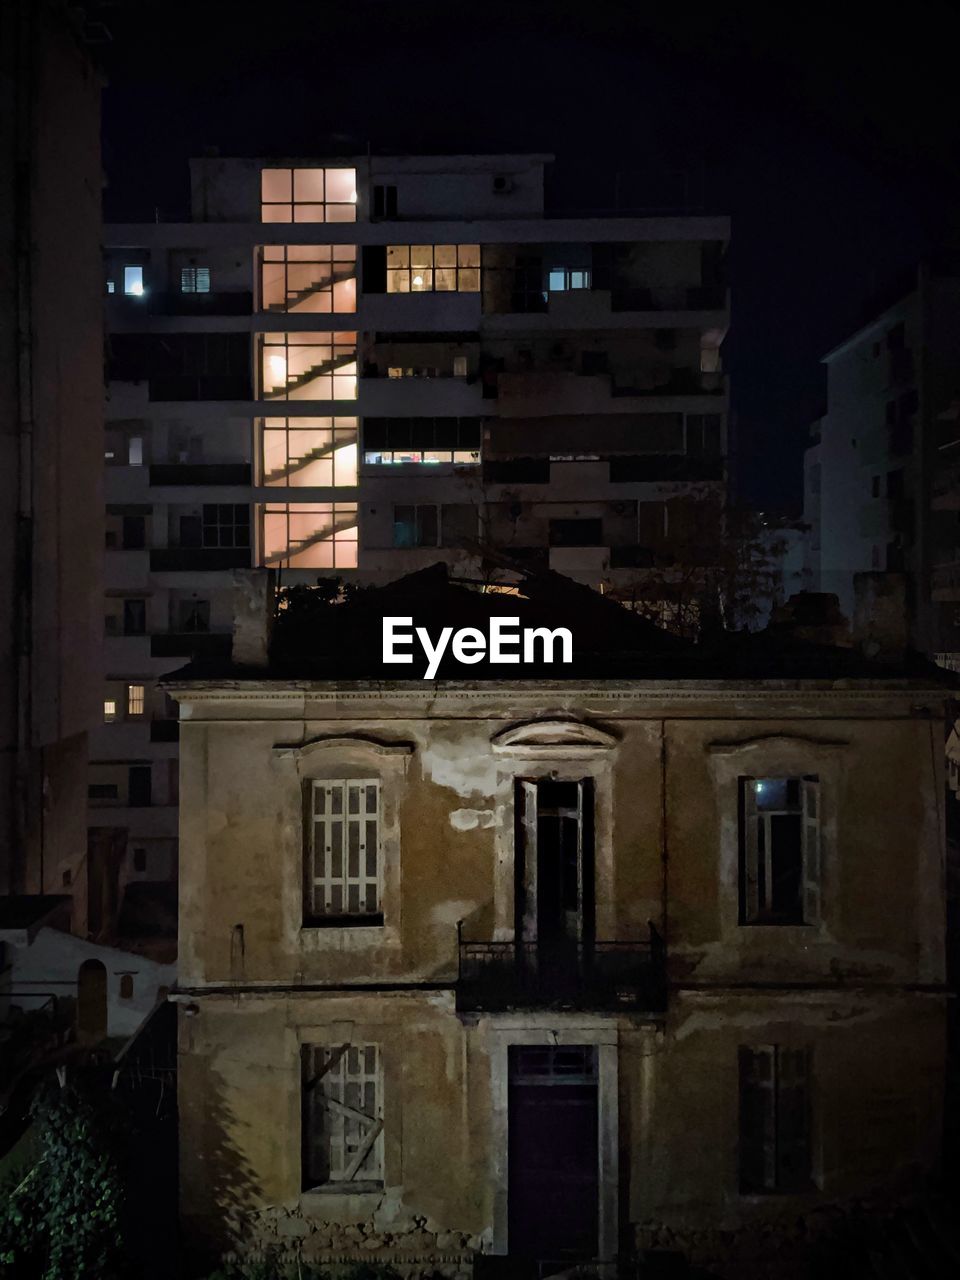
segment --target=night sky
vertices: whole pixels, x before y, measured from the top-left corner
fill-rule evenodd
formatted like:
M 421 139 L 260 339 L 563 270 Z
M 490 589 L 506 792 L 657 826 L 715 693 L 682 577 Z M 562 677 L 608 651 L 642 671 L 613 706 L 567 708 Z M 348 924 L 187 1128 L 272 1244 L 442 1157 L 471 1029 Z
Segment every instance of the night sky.
M 724 353 L 733 388 L 736 482 L 742 496 L 765 509 L 800 510 L 802 452 L 810 421 L 823 411 L 822 355 L 867 318 L 870 299 L 890 293 L 921 256 L 949 239 L 960 246 L 960 113 L 957 109 L 960 8 L 940 2 L 898 7 L 835 5 L 785 25 L 779 6 L 614 4 L 603 0 L 470 4 L 416 0 L 271 0 L 264 4 L 130 0 L 100 7 L 114 40 L 104 51 L 109 82 L 104 101 L 105 215 L 108 221 L 185 218 L 188 207 L 187 158 L 213 147 L 223 155 L 304 156 L 357 152 L 549 151 L 557 155 L 550 188 L 554 202 L 575 211 L 612 212 L 618 187 L 622 212 L 676 203 L 684 192 L 701 211 L 731 215 L 733 318 Z

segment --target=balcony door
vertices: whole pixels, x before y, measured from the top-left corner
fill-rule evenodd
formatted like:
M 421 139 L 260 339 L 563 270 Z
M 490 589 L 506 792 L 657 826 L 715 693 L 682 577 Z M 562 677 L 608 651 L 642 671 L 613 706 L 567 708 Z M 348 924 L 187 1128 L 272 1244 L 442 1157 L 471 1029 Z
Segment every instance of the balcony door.
M 517 937 L 524 945 L 524 954 L 536 959 L 541 969 L 552 964 L 564 968 L 577 961 L 584 944 L 591 942 L 594 932 L 593 779 L 569 780 L 543 778 L 517 782 L 517 922 Z

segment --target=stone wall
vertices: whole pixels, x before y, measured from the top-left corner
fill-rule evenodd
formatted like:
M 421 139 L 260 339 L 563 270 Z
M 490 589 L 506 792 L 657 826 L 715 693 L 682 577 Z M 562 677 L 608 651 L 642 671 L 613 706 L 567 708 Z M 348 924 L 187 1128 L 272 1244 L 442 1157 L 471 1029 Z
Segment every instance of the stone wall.
M 448 1280 L 472 1280 L 472 1255 L 483 1248 L 483 1238 L 461 1231 L 447 1229 L 426 1215 L 378 1211 L 357 1222 L 330 1221 L 297 1207 L 268 1207 L 235 1221 L 236 1248 L 223 1259 L 227 1262 L 273 1256 L 282 1262 L 298 1260 L 332 1270 L 360 1263 L 389 1266 L 405 1280 L 417 1280 L 421 1277 L 440 1276 Z

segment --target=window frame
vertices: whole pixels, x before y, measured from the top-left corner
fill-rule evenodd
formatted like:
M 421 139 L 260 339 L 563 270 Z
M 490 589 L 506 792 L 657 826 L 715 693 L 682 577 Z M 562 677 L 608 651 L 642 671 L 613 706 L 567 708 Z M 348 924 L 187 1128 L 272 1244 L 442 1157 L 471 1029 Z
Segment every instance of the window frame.
M 305 836 L 303 889 L 304 893 L 303 916 L 304 927 L 315 928 L 378 926 L 383 923 L 382 789 L 379 775 L 363 778 L 312 778 L 305 790 L 306 812 L 304 816 Z M 351 788 L 366 789 L 373 787 L 376 792 L 374 816 L 376 825 L 375 871 L 373 875 L 363 873 L 362 867 L 367 851 L 362 817 L 369 822 L 371 815 L 369 809 L 356 815 L 361 829 L 358 839 L 358 876 L 350 877 L 346 868 L 347 857 L 346 823 L 349 818 L 349 792 Z M 333 825 L 318 823 L 318 817 L 333 818 L 342 817 L 340 856 L 342 871 L 339 876 L 325 875 L 318 877 L 316 869 L 318 825 Z M 375 906 L 373 910 L 317 910 L 316 896 L 317 886 L 327 882 L 332 888 L 337 880 L 342 881 L 342 895 L 346 898 L 352 880 L 357 883 L 359 897 L 369 892 L 370 884 L 375 885 Z M 334 787 L 342 791 L 340 811 L 327 808 L 325 803 L 323 815 L 317 812 L 317 792 L 326 791 L 332 800 Z M 333 854 L 331 846 L 324 851 Z
M 382 1190 L 385 1182 L 384 1121 L 384 1068 L 382 1043 L 368 1040 L 329 1045 L 311 1041 L 300 1046 L 301 1074 L 300 1096 L 301 1118 L 301 1193 L 343 1193 L 352 1194 Z M 326 1117 L 319 1136 L 326 1137 L 327 1150 L 340 1148 L 340 1163 L 326 1180 L 317 1181 L 312 1176 L 310 1150 L 317 1113 Z M 372 1112 L 344 1101 L 351 1087 L 362 1091 L 371 1084 L 374 1096 Z M 344 1163 L 350 1147 L 349 1126 L 359 1127 L 361 1119 L 367 1121 L 366 1130 L 356 1133 L 356 1142 L 348 1164 Z M 357 1178 L 371 1155 L 374 1159 L 373 1177 Z M 353 1055 L 364 1064 L 359 1071 L 348 1072 Z M 372 1072 L 364 1061 L 372 1051 L 376 1059 Z M 313 1093 L 325 1081 L 330 1092 Z M 318 1106 L 308 1095 L 322 1099 Z M 333 1133 L 323 1134 L 328 1125 Z M 328 1166 L 334 1162 L 328 1157 Z
M 481 294 L 481 249 L 480 244 L 387 244 L 386 249 L 386 277 L 385 292 L 390 295 L 417 293 L 460 293 Z M 438 257 L 445 259 L 452 255 L 454 262 L 439 261 Z
M 278 166 L 266 165 L 260 171 L 260 220 L 262 224 L 298 224 L 353 223 L 357 221 L 358 196 L 357 187 L 357 171 L 355 167 L 340 165 Z M 332 173 L 353 175 L 353 197 L 347 200 L 332 200 L 327 198 L 328 176 Z M 266 199 L 264 174 L 289 174 L 289 197 Z M 322 173 L 322 197 L 298 196 L 298 175 Z M 265 216 L 268 210 L 281 216 Z M 321 216 L 306 216 L 317 210 Z M 330 216 L 347 214 L 349 210 L 349 216 Z
M 764 775 L 739 776 L 739 922 L 741 926 L 808 927 L 819 923 L 820 907 L 820 781 L 817 775 Z M 788 913 L 778 914 L 773 904 L 773 816 L 794 815 L 799 818 L 801 858 L 797 898 L 798 920 Z M 796 807 L 780 810 L 758 808 L 756 801 L 756 787 L 760 782 L 797 783 L 799 797 Z M 761 875 L 760 858 L 766 863 Z
M 737 1186 L 740 1196 L 756 1197 L 803 1195 L 817 1189 L 814 1167 L 813 1139 L 814 1135 L 813 1110 L 814 1080 L 812 1046 L 805 1044 L 764 1043 L 738 1045 Z M 763 1106 L 758 1134 L 746 1134 L 745 1118 L 750 1114 L 751 1097 L 754 1107 Z M 756 1166 L 763 1166 L 759 1178 L 746 1172 L 751 1157 Z M 788 1166 L 799 1150 L 800 1168 L 791 1171 Z M 768 1064 L 765 1073 L 756 1065 L 764 1059 Z M 792 1106 L 787 1104 L 792 1093 Z M 794 1135 L 788 1131 L 792 1123 Z

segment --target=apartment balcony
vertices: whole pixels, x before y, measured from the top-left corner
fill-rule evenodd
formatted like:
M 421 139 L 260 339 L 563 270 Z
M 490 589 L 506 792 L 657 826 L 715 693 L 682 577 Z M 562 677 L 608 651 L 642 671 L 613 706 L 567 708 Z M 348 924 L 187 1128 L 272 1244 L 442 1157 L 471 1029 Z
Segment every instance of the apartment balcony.
M 398 416 L 463 417 L 480 416 L 489 411 L 489 406 L 485 406 L 481 384 L 477 381 L 472 383 L 458 377 L 413 377 L 397 378 L 364 376 L 359 383 L 358 411 L 365 416 Z
M 149 291 L 146 297 L 147 310 L 149 314 L 163 316 L 225 316 L 252 315 L 253 299 L 252 291 L 193 293 Z
M 651 403 L 655 398 L 670 402 L 678 397 L 696 397 L 706 400 L 703 411 L 716 412 L 716 400 L 725 393 L 723 374 L 701 374 L 698 370 L 678 367 L 672 370 L 668 378 L 644 386 L 638 376 L 632 386 L 613 379 L 609 373 L 582 374 L 560 369 L 545 369 L 541 371 L 501 373 L 496 377 L 497 410 L 500 417 L 538 418 L 576 414 L 600 414 L 638 412 L 653 412 L 659 407 Z M 689 405 L 689 411 L 701 411 Z
M 174 657 L 188 659 L 229 657 L 232 639 L 231 633 L 189 632 L 185 633 L 171 632 L 153 634 L 150 638 L 150 657 L 159 658 Z
M 151 572 L 201 572 L 222 571 L 251 567 L 251 548 L 225 548 L 169 547 L 152 549 L 149 554 Z
M 456 995 L 457 1010 L 465 1012 L 501 1012 L 510 1010 L 551 1009 L 556 1010 L 664 1013 L 667 998 L 664 942 L 652 923 L 648 941 L 579 943 L 563 949 L 547 949 L 536 943 L 459 941 L 459 962 Z
M 167 464 L 154 464 L 149 467 L 149 482 L 151 486 L 250 486 L 252 482 L 252 469 L 250 463 L 171 463 Z

